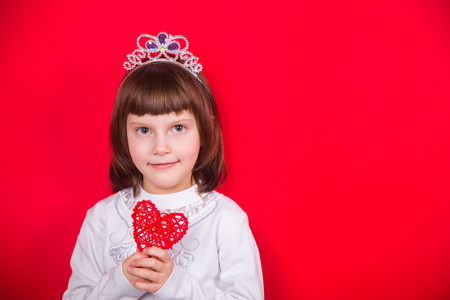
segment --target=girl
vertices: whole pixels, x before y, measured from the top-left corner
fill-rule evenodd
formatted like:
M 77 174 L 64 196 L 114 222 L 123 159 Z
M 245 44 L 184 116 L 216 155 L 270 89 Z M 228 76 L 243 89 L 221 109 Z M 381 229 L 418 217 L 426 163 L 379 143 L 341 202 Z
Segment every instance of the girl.
M 200 72 L 202 68 L 197 58 L 187 51 L 189 42 L 183 37 L 161 33 L 157 36 L 141 35 L 138 39 L 138 49 L 128 56 L 128 61 L 123 65 L 129 70 L 119 87 L 112 117 L 110 137 L 113 155 L 110 170 L 110 180 L 115 194 L 99 202 L 89 210 L 78 237 L 71 261 L 72 274 L 63 299 L 263 299 L 263 287 L 261 266 L 257 247 L 248 224 L 247 216 L 236 203 L 214 190 L 226 176 L 219 116 L 214 98 L 206 79 Z M 172 218 L 176 224 L 169 230 L 162 221 L 144 233 L 158 239 L 175 243 L 169 247 L 163 242 L 146 247 L 136 231 L 140 225 L 135 208 L 149 202 L 145 200 L 150 200 L 158 211 Z M 160 236 L 150 234 L 158 228 L 165 228 L 176 235 Z M 187 231 L 179 229 L 188 223 Z

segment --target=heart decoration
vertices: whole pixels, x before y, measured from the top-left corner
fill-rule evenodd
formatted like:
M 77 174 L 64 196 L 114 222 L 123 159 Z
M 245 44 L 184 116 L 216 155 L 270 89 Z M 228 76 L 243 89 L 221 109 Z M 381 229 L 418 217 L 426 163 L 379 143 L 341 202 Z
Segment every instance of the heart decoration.
M 161 213 L 150 200 L 142 200 L 136 204 L 132 215 L 134 231 L 134 238 L 140 252 L 147 247 L 155 246 L 164 249 L 169 249 L 181 239 L 185 234 L 188 228 L 188 221 L 185 215 L 181 213 L 173 213 L 169 214 Z

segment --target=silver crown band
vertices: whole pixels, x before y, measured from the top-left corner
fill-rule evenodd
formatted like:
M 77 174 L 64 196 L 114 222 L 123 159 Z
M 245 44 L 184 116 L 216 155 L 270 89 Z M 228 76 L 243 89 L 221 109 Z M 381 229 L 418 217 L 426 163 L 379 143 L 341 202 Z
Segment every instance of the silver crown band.
M 132 54 L 127 54 L 128 61 L 125 61 L 123 65 L 126 70 L 132 70 L 141 65 L 150 62 L 162 60 L 165 60 L 181 64 L 186 69 L 194 75 L 198 80 L 198 73 L 202 72 L 203 66 L 197 61 L 200 59 L 187 50 L 189 46 L 189 42 L 184 36 L 180 35 L 173 36 L 164 32 L 160 32 L 156 37 L 148 34 L 141 34 L 137 39 L 137 45 L 138 49 L 134 50 Z

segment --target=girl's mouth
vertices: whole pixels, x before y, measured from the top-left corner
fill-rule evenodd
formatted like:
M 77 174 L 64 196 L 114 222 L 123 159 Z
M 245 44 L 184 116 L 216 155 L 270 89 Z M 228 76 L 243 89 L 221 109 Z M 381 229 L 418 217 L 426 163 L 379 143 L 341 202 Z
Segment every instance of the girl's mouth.
M 153 168 L 160 169 L 167 169 L 172 167 L 178 162 L 171 162 L 169 163 L 162 163 L 154 164 L 150 164 Z

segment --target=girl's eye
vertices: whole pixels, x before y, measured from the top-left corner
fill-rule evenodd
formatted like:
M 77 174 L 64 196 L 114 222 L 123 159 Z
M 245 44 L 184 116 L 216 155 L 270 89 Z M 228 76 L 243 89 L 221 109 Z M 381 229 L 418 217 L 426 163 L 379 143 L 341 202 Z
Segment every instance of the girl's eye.
M 150 133 L 150 130 L 149 129 L 144 127 L 141 127 L 137 129 L 138 133 L 146 135 Z
M 181 132 L 185 130 L 187 128 L 183 125 L 175 125 L 174 127 L 173 125 L 172 131 L 175 132 Z

